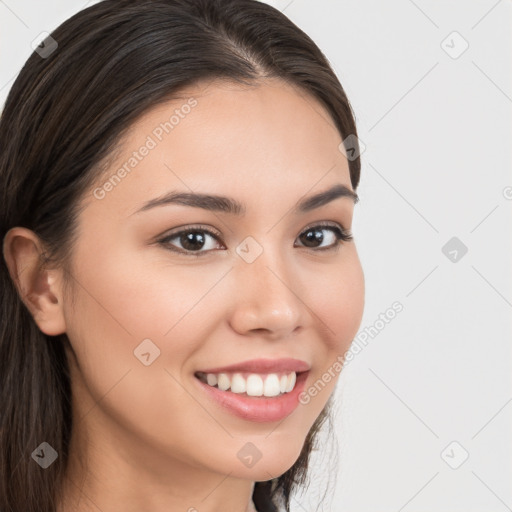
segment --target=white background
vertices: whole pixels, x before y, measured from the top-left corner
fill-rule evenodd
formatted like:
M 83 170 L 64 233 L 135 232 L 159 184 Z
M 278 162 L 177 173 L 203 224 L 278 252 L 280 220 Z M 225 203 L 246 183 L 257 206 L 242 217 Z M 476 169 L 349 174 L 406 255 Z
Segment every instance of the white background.
M 511 384 L 512 294 L 512 175 L 511 171 L 512 99 L 512 0 L 491 0 L 438 2 L 422 0 L 287 0 L 270 2 L 310 35 L 330 60 L 350 100 L 356 116 L 360 138 L 365 145 L 353 230 L 366 278 L 366 304 L 360 332 L 370 327 L 398 300 L 405 309 L 373 336 L 343 371 L 336 391 L 337 407 L 334 425 L 338 446 L 327 444 L 315 454 L 314 478 L 304 494 L 293 499 L 293 512 L 320 510 L 342 512 L 400 512 L 425 511 L 504 512 L 512 509 L 512 388 Z M 50 32 L 77 11 L 95 2 L 68 0 L 52 1 L 0 0 L 0 106 L 31 50 L 31 42 L 43 31 Z M 454 236 L 469 250 L 454 263 L 441 250 Z M 338 465 L 323 505 L 318 505 L 330 470 L 328 454 L 337 454 Z M 459 468 L 455 467 L 467 451 L 469 457 Z

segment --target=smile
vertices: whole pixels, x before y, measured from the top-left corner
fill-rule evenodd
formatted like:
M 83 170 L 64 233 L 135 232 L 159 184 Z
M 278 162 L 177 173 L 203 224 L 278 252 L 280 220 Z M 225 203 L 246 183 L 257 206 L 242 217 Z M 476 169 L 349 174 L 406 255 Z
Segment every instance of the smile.
M 309 370 L 300 372 L 262 374 L 237 372 L 231 374 L 223 372 L 217 374 L 213 373 L 195 372 L 194 379 L 204 396 L 222 411 L 234 415 L 247 421 L 258 422 L 274 422 L 282 420 L 293 412 L 300 404 L 299 397 L 303 390 L 310 372 Z
M 222 391 L 231 391 L 232 393 L 245 394 L 248 396 L 259 397 L 263 396 L 268 397 L 274 397 L 285 393 L 289 393 L 293 390 L 296 383 L 297 375 L 295 371 L 287 373 L 278 373 L 262 374 L 241 372 L 231 373 L 219 373 L 219 374 L 199 372 L 195 374 L 198 379 L 212 387 L 216 387 Z

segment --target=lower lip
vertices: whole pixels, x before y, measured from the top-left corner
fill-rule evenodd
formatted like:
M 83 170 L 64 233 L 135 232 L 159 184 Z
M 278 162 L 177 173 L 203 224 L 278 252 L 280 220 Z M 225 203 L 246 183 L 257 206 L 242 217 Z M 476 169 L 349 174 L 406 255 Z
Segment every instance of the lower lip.
M 195 377 L 194 378 L 208 395 L 211 398 L 221 405 L 224 409 L 237 416 L 246 420 L 257 422 L 272 422 L 279 421 L 285 418 L 295 410 L 299 404 L 299 395 L 303 391 L 309 371 L 297 375 L 296 383 L 292 391 L 275 397 L 252 397 L 227 391 L 223 391 L 215 387 L 210 386 Z

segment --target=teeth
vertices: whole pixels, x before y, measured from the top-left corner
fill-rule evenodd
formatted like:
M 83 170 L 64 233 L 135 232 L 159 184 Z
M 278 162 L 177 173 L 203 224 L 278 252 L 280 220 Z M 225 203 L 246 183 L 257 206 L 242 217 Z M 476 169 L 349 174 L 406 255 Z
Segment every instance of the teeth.
M 218 380 L 216 375 L 214 374 L 207 374 L 207 382 L 210 386 L 214 386 L 217 384 Z
M 219 389 L 224 390 L 226 390 L 230 388 L 230 381 L 229 377 L 226 374 L 222 373 L 218 375 L 218 382 L 217 384 Z
M 289 392 L 294 388 L 296 381 L 296 375 L 294 371 L 293 373 L 289 374 L 288 377 L 288 381 L 286 390 L 284 391 Z
M 287 375 L 283 375 L 280 379 L 280 392 L 283 393 L 285 392 L 287 387 L 288 379 Z
M 247 384 L 245 379 L 239 374 L 238 373 L 233 375 L 231 383 L 231 391 L 234 393 L 245 393 L 247 388 Z
M 280 382 L 278 376 L 275 374 L 271 374 L 267 376 L 264 385 L 264 396 L 270 397 L 280 395 Z
M 279 375 L 275 373 L 262 375 L 256 374 L 247 374 L 247 379 L 240 373 L 236 373 L 229 375 L 225 373 L 215 374 L 200 374 L 200 379 L 212 387 L 216 386 L 221 390 L 225 391 L 229 390 L 234 393 L 245 393 L 249 396 L 259 396 L 274 397 L 284 393 L 288 393 L 292 391 L 296 382 L 296 372 L 291 372 L 288 374 Z
M 246 393 L 250 396 L 262 396 L 264 391 L 264 386 L 262 377 L 256 374 L 251 374 L 247 379 L 247 388 Z

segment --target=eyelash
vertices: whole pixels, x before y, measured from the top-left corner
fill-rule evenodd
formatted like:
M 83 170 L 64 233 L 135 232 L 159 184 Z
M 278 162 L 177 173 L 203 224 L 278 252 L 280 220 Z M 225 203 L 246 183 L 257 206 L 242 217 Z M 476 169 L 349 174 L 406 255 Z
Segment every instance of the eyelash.
M 194 232 L 207 233 L 219 242 L 219 236 L 208 228 L 198 225 L 200 226 L 191 227 L 168 235 L 158 240 L 157 242 L 174 252 L 188 256 L 200 257 L 212 251 L 211 250 L 201 251 L 192 251 L 184 249 L 180 249 L 170 244 L 170 240 L 177 238 L 182 234 Z M 308 227 L 298 235 L 300 236 L 309 231 L 321 229 L 329 229 L 334 233 L 337 239 L 336 243 L 327 247 L 317 248 L 309 248 L 313 251 L 327 251 L 338 250 L 340 245 L 344 243 L 353 240 L 353 236 L 350 231 L 337 224 L 324 223 L 321 223 Z M 299 246 L 301 247 L 308 248 L 307 246 Z

